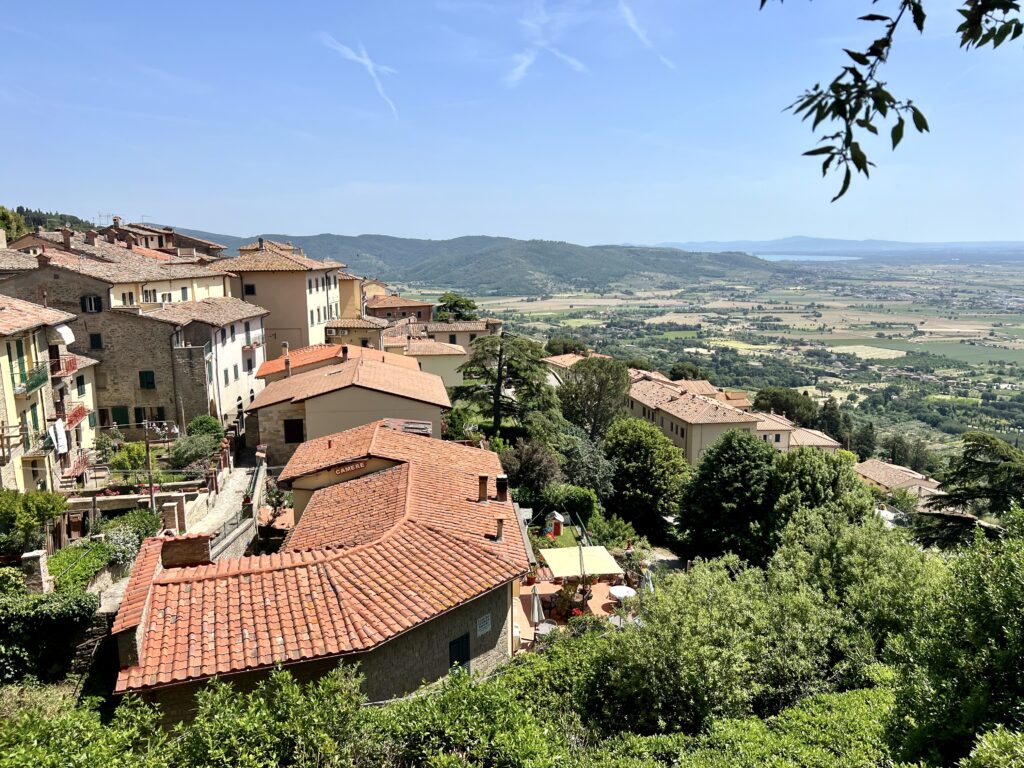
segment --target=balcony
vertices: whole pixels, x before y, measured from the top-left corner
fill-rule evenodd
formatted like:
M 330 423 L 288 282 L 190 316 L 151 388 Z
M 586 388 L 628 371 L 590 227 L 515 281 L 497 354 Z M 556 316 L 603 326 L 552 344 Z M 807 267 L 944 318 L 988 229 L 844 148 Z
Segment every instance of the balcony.
M 77 450 L 63 457 L 60 469 L 60 474 L 62 479 L 72 479 L 80 475 L 88 469 L 92 463 L 92 458 L 91 453 L 82 449 Z
M 245 335 L 243 346 L 244 350 L 256 349 L 264 344 L 264 335 L 262 331 L 257 332 L 252 332 Z
M 55 417 L 63 420 L 65 429 L 70 430 L 82 422 L 88 415 L 90 411 L 84 403 L 69 400 L 61 402 L 55 404 Z
M 60 356 L 50 358 L 50 376 L 54 379 L 62 379 L 73 375 L 78 370 L 78 360 L 76 355 L 58 355 Z
M 44 431 L 36 433 L 25 431 L 22 436 L 22 446 L 24 450 L 23 456 L 28 457 L 43 456 L 52 451 L 54 447 L 51 439 L 48 433 Z
M 48 363 L 39 363 L 23 373 L 17 370 L 14 373 L 15 382 L 14 393 L 15 397 L 27 397 L 48 381 L 50 376 Z

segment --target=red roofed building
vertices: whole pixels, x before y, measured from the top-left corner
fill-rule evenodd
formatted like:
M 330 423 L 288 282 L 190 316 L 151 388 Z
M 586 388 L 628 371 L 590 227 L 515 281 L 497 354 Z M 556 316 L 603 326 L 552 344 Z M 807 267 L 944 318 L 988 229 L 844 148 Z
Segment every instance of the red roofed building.
M 432 320 L 433 304 L 404 297 L 397 294 L 380 296 L 371 296 L 366 303 L 366 314 L 373 317 L 389 320 L 398 320 L 404 318 L 415 318 L 419 321 L 428 322 Z
M 278 554 L 209 562 L 209 537 L 148 538 L 139 554 L 114 626 L 121 662 L 115 694 L 132 692 L 161 705 L 169 722 L 188 717 L 196 690 L 214 675 L 249 689 L 280 664 L 301 680 L 317 679 L 343 661 L 358 662 L 365 677 L 364 690 L 372 701 L 411 693 L 423 682 L 442 678 L 456 662 L 474 672 L 486 672 L 509 658 L 512 652 L 512 609 L 520 578 L 531 566 L 526 537 L 512 504 L 496 453 L 406 433 L 399 426 L 382 421 L 305 443 L 281 475 L 296 493 L 296 525 Z

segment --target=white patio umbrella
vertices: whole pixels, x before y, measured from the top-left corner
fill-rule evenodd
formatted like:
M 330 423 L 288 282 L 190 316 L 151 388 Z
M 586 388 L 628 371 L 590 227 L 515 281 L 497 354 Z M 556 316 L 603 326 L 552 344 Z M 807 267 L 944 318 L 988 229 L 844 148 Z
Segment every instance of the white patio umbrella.
M 540 597 L 537 587 L 533 585 L 531 596 L 531 605 L 530 618 L 531 624 L 535 626 L 545 620 Z

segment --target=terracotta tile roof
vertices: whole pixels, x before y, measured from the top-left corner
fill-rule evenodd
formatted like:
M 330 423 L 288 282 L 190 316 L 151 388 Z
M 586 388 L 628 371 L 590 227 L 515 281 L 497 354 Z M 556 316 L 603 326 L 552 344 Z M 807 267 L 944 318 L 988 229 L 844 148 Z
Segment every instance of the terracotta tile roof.
M 413 318 L 403 318 L 396 321 L 384 332 L 386 336 L 419 336 L 431 333 L 470 332 L 489 333 L 492 327 L 502 328 L 502 320 L 488 318 L 474 321 L 444 321 L 418 322 Z
M 659 372 L 655 371 L 647 371 L 630 367 L 629 372 L 631 381 L 635 383 L 642 380 L 656 380 L 664 382 L 670 382 L 671 380 Z
M 37 258 L 31 255 L 17 250 L 6 248 L 0 248 L 0 271 L 6 272 L 23 271 L 28 271 L 38 268 L 38 263 Z
M 791 420 L 780 414 L 756 412 L 751 414 L 759 419 L 757 427 L 757 431 L 762 432 L 770 432 L 793 431 L 798 428 Z
M 353 458 L 368 458 L 381 452 L 398 462 L 397 466 L 316 491 L 279 554 L 224 560 L 208 565 L 159 569 L 159 539 L 147 541 L 130 578 L 126 601 L 116 624 L 118 631 L 142 624 L 142 644 L 137 665 L 120 670 L 115 691 L 120 693 L 286 663 L 363 652 L 521 576 L 530 565 L 511 501 L 476 503 L 477 475 L 496 475 L 502 471 L 497 454 L 390 429 L 381 422 L 314 441 L 309 451 L 321 454 L 327 444 L 369 450 Z M 499 518 L 504 521 L 502 541 L 494 540 Z M 156 545 L 155 566 L 147 553 Z
M 327 321 L 326 326 L 328 328 L 363 329 L 385 329 L 388 325 L 387 320 L 371 317 L 363 317 L 361 318 L 340 318 Z
M 373 360 L 411 370 L 419 370 L 418 362 L 403 355 L 351 345 L 324 343 L 293 349 L 289 353 L 293 374 L 302 372 L 310 366 L 334 360 L 339 362 L 343 354 L 343 347 L 347 345 L 349 359 L 364 359 Z M 264 377 L 285 371 L 284 355 L 282 355 L 272 360 L 266 360 L 257 371 L 257 377 Z
M 83 235 L 72 235 L 70 250 L 64 249 L 61 233 L 36 233 L 31 237 L 54 242 L 53 234 L 60 247 L 48 248 L 41 255 L 52 265 L 111 284 L 131 282 L 154 281 L 200 277 L 223 277 L 223 271 L 193 263 L 175 263 L 172 257 L 165 253 L 136 246 L 129 250 L 124 243 L 109 243 L 103 239 L 97 239 L 95 244 L 88 244 Z
M 96 365 L 100 362 L 95 359 L 79 354 L 74 355 L 77 359 L 77 369 L 81 369 L 95 365 Z
M 239 257 L 225 259 L 217 262 L 218 267 L 235 273 L 277 271 L 305 271 L 322 270 L 346 266 L 337 262 L 327 263 L 308 258 L 293 246 L 263 239 L 262 243 L 256 242 L 239 247 Z
M 367 307 L 371 309 L 416 306 L 430 307 L 434 306 L 431 302 L 427 302 L 406 298 L 399 295 L 391 295 L 381 296 L 372 296 L 367 302 Z
M 258 395 L 246 410 L 251 411 L 286 401 L 299 402 L 349 387 L 359 387 L 448 408 L 451 404 L 442 378 L 434 374 L 362 357 L 355 357 L 347 362 L 315 369 L 269 383 Z M 388 353 L 376 352 L 380 356 Z
M 164 322 L 179 325 L 185 325 L 192 322 L 200 322 L 217 327 L 251 318 L 269 314 L 269 311 L 253 304 L 234 297 L 215 297 L 192 301 L 174 302 L 163 306 L 162 308 L 144 313 L 147 317 Z
M 790 435 L 790 445 L 793 447 L 813 447 L 837 449 L 841 447 L 840 443 L 821 431 L 807 428 L 798 428 Z
M 590 357 L 610 359 L 610 356 L 593 352 L 588 355 L 582 355 L 575 353 L 569 353 L 542 358 L 541 362 L 561 368 L 567 369 L 572 367 L 574 364 Z
M 906 484 L 910 484 L 916 481 L 928 481 L 934 485 L 935 481 L 922 474 L 903 466 L 893 464 L 872 458 L 855 465 L 854 469 L 862 476 L 886 488 L 894 488 Z
M 715 423 L 738 424 L 758 423 L 758 417 L 744 412 L 714 398 L 688 392 L 679 384 L 688 384 L 693 382 L 674 382 L 649 378 L 644 378 L 631 385 L 630 395 L 634 400 L 653 410 L 660 410 L 690 424 L 704 424 Z
M 0 295 L 0 334 L 8 335 L 43 326 L 50 326 L 70 322 L 75 319 L 75 315 L 9 296 Z
M 117 614 L 111 630 L 114 634 L 138 626 L 142 621 L 152 581 L 160 569 L 163 538 L 151 537 L 144 540 L 141 545 L 133 567 Z
M 734 407 L 746 410 L 754 407 L 747 393 L 739 391 L 723 391 L 720 393 L 725 395 L 725 401 Z
M 412 357 L 427 356 L 465 356 L 467 353 L 466 349 L 460 345 L 440 342 L 428 339 L 409 339 L 407 346 L 407 354 Z

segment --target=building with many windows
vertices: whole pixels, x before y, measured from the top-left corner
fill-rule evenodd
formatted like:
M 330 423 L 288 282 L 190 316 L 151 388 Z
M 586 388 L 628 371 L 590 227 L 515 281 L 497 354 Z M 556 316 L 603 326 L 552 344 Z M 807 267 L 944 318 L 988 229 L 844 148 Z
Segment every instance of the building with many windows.
M 218 268 L 231 273 L 231 295 L 263 307 L 270 313 L 266 323 L 267 341 L 276 348 L 284 341 L 294 348 L 323 343 L 326 339 L 325 330 L 330 320 L 341 317 L 341 300 L 339 284 L 339 271 L 345 264 L 308 259 L 296 246 L 260 238 L 256 242 L 240 247 L 238 257 L 216 262 Z

